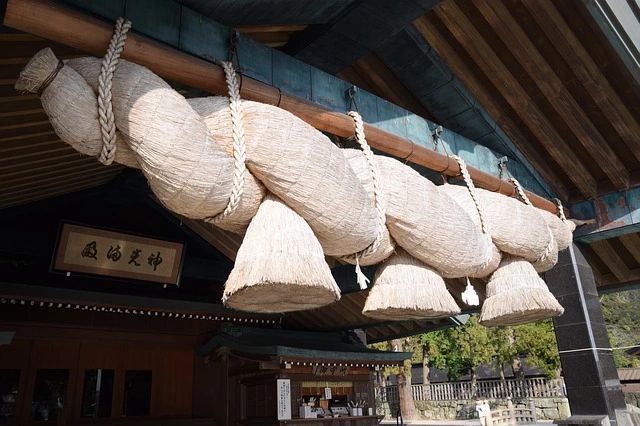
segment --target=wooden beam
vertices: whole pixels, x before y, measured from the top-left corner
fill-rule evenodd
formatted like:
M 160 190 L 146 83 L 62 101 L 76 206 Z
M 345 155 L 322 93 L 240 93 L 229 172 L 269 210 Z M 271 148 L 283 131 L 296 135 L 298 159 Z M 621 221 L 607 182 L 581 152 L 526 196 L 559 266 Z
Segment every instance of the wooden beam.
M 111 170 L 106 170 L 99 173 L 87 175 L 71 180 L 52 180 L 41 182 L 28 183 L 7 188 L 8 187 L 0 187 L 0 199 L 4 199 L 31 194 L 37 192 L 46 192 L 46 191 L 67 185 L 86 184 L 108 180 L 114 177 L 122 170 L 116 169 Z
M 529 142 L 529 138 L 520 130 L 520 124 L 515 122 L 509 115 L 505 113 L 497 100 L 493 91 L 483 85 L 473 72 L 470 72 L 468 67 L 460 55 L 459 51 L 453 47 L 431 22 L 431 18 L 424 17 L 414 21 L 414 27 L 439 54 L 451 69 L 486 109 L 531 163 L 537 166 L 536 170 L 545 180 L 561 199 L 568 200 L 569 192 L 563 181 L 554 169 Z
M 627 250 L 632 255 L 636 262 L 640 263 L 640 234 L 636 233 L 632 233 L 628 234 L 625 234 L 618 237 L 620 241 Z
M 573 151 L 506 66 L 502 62 L 495 52 L 456 4 L 452 1 L 446 1 L 434 9 L 435 14 L 450 31 L 454 37 L 466 50 L 473 60 L 513 109 L 527 125 L 532 132 L 580 190 L 584 194 L 589 197 L 596 196 L 596 181 L 582 163 L 576 161 Z
M 102 21 L 58 4 L 37 0 L 8 0 L 3 22 L 5 26 L 26 32 L 98 55 L 104 55 L 112 34 L 112 26 Z M 220 67 L 132 32 L 128 37 L 122 57 L 147 67 L 166 79 L 174 80 L 205 91 L 221 94 L 227 91 L 223 72 Z M 245 76 L 240 94 L 246 99 L 273 104 L 291 112 L 318 129 L 344 137 L 350 137 L 353 133 L 353 120 L 345 114 L 334 112 L 306 100 L 282 93 L 276 88 Z M 444 156 L 420 145 L 366 123 L 365 130 L 369 143 L 373 148 L 433 170 L 444 170 L 450 165 L 445 174 L 454 176 L 459 174 L 459 168 Z M 477 186 L 489 189 L 501 188 L 501 192 L 511 195 L 515 190 L 509 182 L 501 185 L 497 177 L 470 167 L 470 173 Z M 529 195 L 536 207 L 555 212 L 555 203 L 533 194 Z
M 616 253 L 614 249 L 607 240 L 600 240 L 589 245 L 593 251 L 611 271 L 618 281 L 625 281 L 629 279 L 630 271 L 624 262 Z
M 0 208 L 6 208 L 21 204 L 37 201 L 43 199 L 91 188 L 99 186 L 106 183 L 114 177 L 110 177 L 95 182 L 75 183 L 71 185 L 55 188 L 57 189 L 48 189 L 44 191 L 34 191 L 17 196 L 6 198 L 0 197 Z
M 628 109 L 599 67 L 594 61 L 583 44 L 573 32 L 552 1 L 528 0 L 521 0 L 533 18 L 566 61 L 571 64 L 571 69 L 578 78 L 608 120 L 633 153 L 636 159 L 640 160 L 640 124 L 637 119 Z
M 501 1 L 474 0 L 474 4 L 496 33 L 544 95 L 546 100 L 551 104 L 559 116 L 567 125 L 588 154 L 614 184 L 617 189 L 626 189 L 629 185 L 629 173 L 610 145 L 568 90 L 558 76 L 511 14 L 511 13 Z
M 304 30 L 307 26 L 306 24 L 283 24 L 273 25 L 270 24 L 266 25 L 248 25 L 236 26 L 234 30 L 244 33 L 262 33 L 285 32 L 291 32 L 300 31 Z
M 25 170 L 26 173 L 18 177 L 7 179 L 4 175 L 0 175 L 0 185 L 12 185 L 28 181 L 31 182 L 39 180 L 62 178 L 70 178 L 84 174 L 91 174 L 100 169 L 101 165 L 97 163 L 84 164 L 76 167 L 70 166 L 65 163 L 64 168 L 62 168 L 58 165 L 50 170 L 43 172 L 38 172 L 34 173 L 29 170 Z

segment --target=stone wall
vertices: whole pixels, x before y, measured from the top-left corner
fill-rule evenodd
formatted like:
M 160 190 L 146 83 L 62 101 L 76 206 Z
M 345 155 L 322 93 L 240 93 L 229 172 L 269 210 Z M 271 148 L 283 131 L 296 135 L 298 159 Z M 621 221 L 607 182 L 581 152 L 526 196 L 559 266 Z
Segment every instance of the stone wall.
M 640 393 L 636 392 L 635 392 L 624 393 L 625 397 L 625 402 L 630 405 L 640 408 Z
M 422 418 L 429 419 L 448 420 L 477 418 L 477 414 L 475 410 L 475 401 L 471 400 L 455 400 L 451 401 L 415 401 L 414 403 L 418 412 Z M 564 419 L 570 416 L 570 412 L 568 400 L 562 397 L 555 397 L 553 398 L 532 398 L 536 409 L 536 415 L 539 420 L 545 420 Z M 378 404 L 377 409 L 377 415 L 383 415 L 389 419 L 394 418 L 397 411 L 397 403 L 388 403 Z M 492 410 L 503 408 L 507 408 L 507 400 L 488 400 Z M 513 401 L 516 407 L 529 407 L 529 399 Z

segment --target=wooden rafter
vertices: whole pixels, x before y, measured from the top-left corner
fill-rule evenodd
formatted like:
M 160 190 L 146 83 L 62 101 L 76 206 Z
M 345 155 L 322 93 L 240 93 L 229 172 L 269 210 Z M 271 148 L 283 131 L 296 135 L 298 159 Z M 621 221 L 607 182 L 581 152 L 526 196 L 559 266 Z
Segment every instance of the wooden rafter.
M 529 75 L 558 114 L 567 124 L 584 149 L 594 158 L 610 180 L 620 189 L 628 188 L 629 182 L 629 172 L 600 132 L 568 90 L 552 68 L 535 46 L 504 4 L 500 1 L 474 0 L 474 4 L 495 32 L 508 47 L 510 51 Z
M 431 17 L 426 16 L 414 21 L 414 27 L 438 53 L 452 70 L 465 84 L 492 116 L 500 125 L 506 134 L 515 142 L 522 153 L 534 164 L 538 166 L 536 170 L 554 190 L 561 199 L 568 200 L 569 192 L 562 179 L 554 170 L 556 168 L 552 166 L 540 155 L 540 152 L 530 145 L 527 137 L 520 128 L 520 124 L 514 121 L 509 115 L 504 113 L 499 103 L 492 92 L 471 72 L 459 53 L 438 30 Z
M 452 35 L 467 51 L 475 63 L 479 67 L 514 110 L 527 125 L 530 131 L 537 137 L 554 159 L 567 173 L 569 177 L 585 196 L 592 197 L 596 195 L 596 181 L 582 163 L 575 161 L 575 155 L 572 149 L 559 133 L 516 78 L 500 59 L 496 53 L 454 1 L 446 1 L 435 8 L 434 13 L 450 31 Z M 446 60 L 446 52 L 439 52 Z
M 617 280 L 621 282 L 629 280 L 630 274 L 630 270 L 621 258 L 616 253 L 614 249 L 607 240 L 601 240 L 593 243 L 590 246 L 594 253 L 601 258 L 601 260 L 605 263 Z
M 542 29 L 558 51 L 572 66 L 572 70 L 592 96 L 592 98 L 638 160 L 640 160 L 640 124 L 618 95 L 607 78 L 594 61 L 578 38 L 569 27 L 553 2 L 536 0 L 521 0 L 531 15 Z

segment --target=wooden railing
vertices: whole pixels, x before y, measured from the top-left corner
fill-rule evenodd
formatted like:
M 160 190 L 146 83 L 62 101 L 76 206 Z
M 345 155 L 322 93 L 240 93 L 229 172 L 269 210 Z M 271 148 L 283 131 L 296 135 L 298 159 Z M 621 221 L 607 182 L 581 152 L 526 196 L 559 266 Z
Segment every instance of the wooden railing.
M 566 388 L 563 379 L 529 378 L 522 380 L 517 379 L 481 381 L 475 382 L 475 388 L 471 382 L 451 382 L 423 385 L 411 385 L 413 400 L 430 400 L 435 401 L 472 399 L 477 397 L 484 398 L 508 398 L 562 397 L 566 395 Z M 393 402 L 398 401 L 398 390 L 396 385 L 376 388 L 376 396 L 380 402 Z

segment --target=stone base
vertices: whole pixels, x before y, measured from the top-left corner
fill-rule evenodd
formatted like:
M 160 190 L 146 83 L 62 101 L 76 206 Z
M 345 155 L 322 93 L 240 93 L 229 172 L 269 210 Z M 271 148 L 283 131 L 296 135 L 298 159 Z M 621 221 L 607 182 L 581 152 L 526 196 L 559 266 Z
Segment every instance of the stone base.
M 449 401 L 414 401 L 416 410 L 422 418 L 427 419 L 450 420 L 462 420 L 479 418 L 475 409 L 476 405 L 474 400 L 451 400 Z M 553 398 L 532 398 L 536 409 L 536 415 L 539 420 L 548 420 L 565 419 L 571 415 L 567 398 L 557 397 Z M 397 410 L 397 403 L 391 403 L 391 408 L 388 402 L 377 406 L 377 414 L 385 416 L 388 419 L 393 419 Z M 488 400 L 492 410 L 507 408 L 507 399 Z M 514 401 L 515 408 L 523 407 L 529 408 L 529 399 Z

